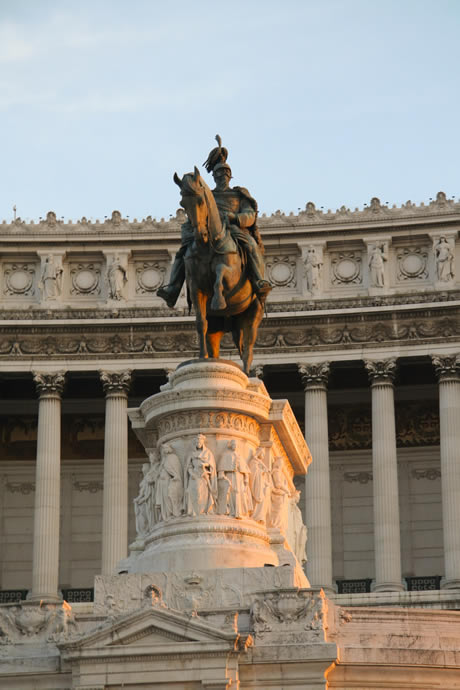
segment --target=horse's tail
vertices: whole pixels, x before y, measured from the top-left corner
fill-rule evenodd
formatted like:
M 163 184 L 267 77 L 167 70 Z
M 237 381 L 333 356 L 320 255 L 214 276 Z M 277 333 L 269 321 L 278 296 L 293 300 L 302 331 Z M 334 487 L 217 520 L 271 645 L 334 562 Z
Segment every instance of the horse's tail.
M 190 317 L 192 306 L 192 302 L 191 295 L 189 287 L 188 281 L 186 281 L 186 296 L 188 308 L 188 314 Z

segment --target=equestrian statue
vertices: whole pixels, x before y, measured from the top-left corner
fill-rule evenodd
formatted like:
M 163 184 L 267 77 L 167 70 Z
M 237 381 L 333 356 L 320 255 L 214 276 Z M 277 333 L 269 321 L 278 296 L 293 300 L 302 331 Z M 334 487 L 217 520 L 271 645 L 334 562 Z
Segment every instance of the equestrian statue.
M 272 286 L 264 278 L 263 244 L 257 226 L 257 203 L 244 187 L 230 187 L 231 169 L 227 162 L 228 152 L 217 135 L 218 146 L 211 151 L 204 165 L 207 171 L 212 173 L 215 183 L 215 190 L 211 191 L 195 166 L 193 173 L 185 174 L 181 180 L 175 172 L 174 180 L 181 190 L 181 204 L 187 216 L 187 221 L 182 225 L 181 246 L 175 257 L 169 284 L 160 288 L 157 293 L 171 308 L 175 305 L 185 279 L 189 304 L 193 304 L 196 315 L 196 325 L 199 338 L 200 358 L 219 358 L 220 342 L 225 332 L 231 331 L 236 346 L 242 359 L 245 373 L 249 374 L 258 327 L 263 317 L 265 301 Z

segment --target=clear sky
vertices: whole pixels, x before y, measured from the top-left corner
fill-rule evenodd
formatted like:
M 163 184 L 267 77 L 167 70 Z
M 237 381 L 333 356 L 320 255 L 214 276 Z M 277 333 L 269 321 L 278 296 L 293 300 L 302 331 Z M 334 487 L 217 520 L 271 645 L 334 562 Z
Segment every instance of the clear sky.
M 191 0 L 0 0 L 0 69 L 1 159 L 0 217 L 10 220 L 14 203 L 22 219 L 38 218 L 53 209 L 58 217 L 103 219 L 115 209 L 130 217 L 169 217 L 178 208 L 179 194 L 171 176 L 202 165 L 219 132 L 228 151 L 235 183 L 247 187 L 258 201 L 261 212 L 296 211 L 310 201 L 326 208 L 363 206 L 373 195 L 391 203 L 428 201 L 439 189 L 456 198 L 460 195 L 460 0 L 233 0 L 229 2 Z

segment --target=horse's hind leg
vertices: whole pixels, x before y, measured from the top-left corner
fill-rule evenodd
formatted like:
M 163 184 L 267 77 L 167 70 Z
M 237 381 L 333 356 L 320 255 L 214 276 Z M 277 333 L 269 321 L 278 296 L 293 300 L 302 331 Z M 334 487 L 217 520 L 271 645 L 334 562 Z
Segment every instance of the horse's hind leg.
M 220 345 L 223 334 L 223 330 L 218 332 L 208 333 L 207 336 L 207 340 L 209 355 L 212 358 L 218 358 L 220 353 Z
M 243 369 L 246 374 L 249 375 L 251 366 L 253 359 L 253 351 L 257 335 L 258 327 L 263 317 L 264 310 L 263 305 L 256 298 L 251 305 L 241 318 L 240 325 L 242 332 L 242 350 L 241 355 L 243 362 Z
M 196 315 L 196 325 L 199 341 L 199 358 L 208 358 L 207 341 L 207 335 L 208 325 L 206 313 L 206 309 L 208 298 L 204 293 L 197 291 L 195 295 L 194 304 Z

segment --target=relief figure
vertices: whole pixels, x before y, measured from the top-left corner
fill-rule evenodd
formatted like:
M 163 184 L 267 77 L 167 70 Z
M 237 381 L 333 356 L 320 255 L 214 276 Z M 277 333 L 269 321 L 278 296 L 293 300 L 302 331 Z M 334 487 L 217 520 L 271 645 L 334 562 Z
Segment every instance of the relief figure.
M 264 449 L 260 447 L 253 454 L 249 461 L 250 475 L 250 487 L 252 495 L 253 509 L 251 517 L 258 522 L 265 524 L 267 517 L 271 501 L 271 482 L 270 471 L 266 466 L 264 460 Z
M 231 439 L 228 443 L 228 449 L 223 453 L 218 465 L 218 485 L 219 489 L 218 504 L 218 512 L 222 514 L 230 514 L 232 517 L 239 518 L 247 517 L 252 510 L 252 501 L 249 488 L 249 469 L 245 461 L 236 450 L 236 441 Z
M 452 249 L 445 236 L 441 236 L 438 242 L 435 246 L 435 250 L 436 272 L 438 281 L 443 282 L 448 282 L 454 278 L 454 255 Z
M 215 460 L 213 454 L 205 445 L 206 437 L 200 434 L 195 437 L 192 451 L 186 461 L 184 471 L 185 505 L 185 511 L 187 515 L 194 516 L 211 513 L 214 510 L 217 498 L 217 476 Z
M 161 451 L 161 461 L 158 478 L 156 482 L 156 496 L 155 501 L 160 519 L 165 521 L 173 517 L 180 517 L 183 507 L 183 470 L 179 459 L 170 444 L 163 444 Z
M 272 482 L 271 499 L 271 503 L 269 521 L 269 526 L 277 528 L 282 532 L 285 533 L 287 529 L 288 515 L 288 499 L 290 492 L 286 478 L 283 469 L 283 461 L 282 457 L 277 457 L 274 462 L 271 476 Z

